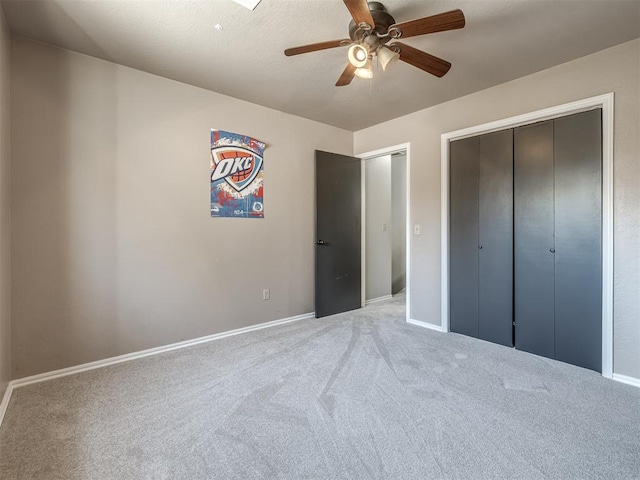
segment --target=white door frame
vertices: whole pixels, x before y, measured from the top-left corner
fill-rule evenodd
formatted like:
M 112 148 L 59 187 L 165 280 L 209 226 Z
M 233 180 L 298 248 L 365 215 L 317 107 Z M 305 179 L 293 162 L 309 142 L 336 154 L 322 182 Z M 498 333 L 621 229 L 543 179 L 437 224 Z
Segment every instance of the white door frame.
M 449 165 L 449 145 L 451 141 L 543 121 L 602 107 L 602 265 L 602 376 L 612 379 L 613 371 L 613 241 L 614 232 L 613 215 L 613 165 L 614 93 L 605 94 L 533 112 L 442 134 L 441 139 L 441 283 L 442 287 L 441 308 L 441 326 L 444 331 L 449 332 Z
M 410 189 L 410 142 L 388 147 L 355 155 L 356 157 L 361 159 L 361 202 L 362 208 L 361 219 L 361 248 L 362 306 L 365 306 L 366 298 L 366 230 L 365 216 L 366 212 L 365 183 L 365 161 L 368 159 L 385 155 L 389 155 L 398 151 L 406 151 L 406 240 L 406 270 L 405 274 L 406 304 L 406 320 L 410 321 L 410 294 L 411 296 L 410 281 L 411 275 L 410 270 L 411 244 Z

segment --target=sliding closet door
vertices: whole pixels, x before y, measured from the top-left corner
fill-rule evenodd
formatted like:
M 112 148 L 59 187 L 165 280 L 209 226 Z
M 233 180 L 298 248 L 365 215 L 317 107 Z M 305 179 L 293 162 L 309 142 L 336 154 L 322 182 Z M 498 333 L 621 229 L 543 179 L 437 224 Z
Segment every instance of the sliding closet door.
M 515 240 L 514 264 L 515 342 L 517 348 L 526 351 L 555 359 L 554 338 L 554 283 L 555 279 L 554 268 L 555 243 L 554 238 L 554 154 L 553 121 L 548 121 L 514 129 L 514 217 Z
M 479 139 L 475 137 L 451 142 L 450 147 L 450 306 L 450 331 L 476 337 L 478 336 L 478 283 L 479 279 L 478 252 L 478 219 L 479 200 L 478 169 Z
M 602 222 L 601 191 L 602 179 L 601 110 L 598 109 L 554 120 L 555 185 L 555 359 L 601 372 L 602 330 L 602 301 L 601 240 Z
M 512 347 L 513 291 L 513 131 L 509 129 L 479 137 L 479 248 L 479 331 L 478 338 Z

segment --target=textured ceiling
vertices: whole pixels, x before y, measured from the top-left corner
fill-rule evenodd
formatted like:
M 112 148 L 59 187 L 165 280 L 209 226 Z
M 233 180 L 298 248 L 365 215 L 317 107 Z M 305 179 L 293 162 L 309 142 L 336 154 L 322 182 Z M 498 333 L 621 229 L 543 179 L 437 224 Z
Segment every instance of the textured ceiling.
M 14 33 L 308 118 L 354 131 L 559 64 L 640 37 L 640 0 L 480 0 L 466 1 L 444 0 L 387 0 L 383 3 L 398 22 L 459 8 L 464 11 L 467 21 L 465 29 L 406 39 L 406 43 L 449 61 L 454 65 L 446 76 L 439 79 L 400 61 L 389 72 L 378 71 L 372 81 L 355 78 L 350 86 L 338 88 L 334 85 L 346 63 L 346 48 L 338 48 L 288 58 L 283 55 L 284 48 L 327 40 L 347 38 L 348 12 L 341 0 L 263 0 L 253 12 L 229 0 L 190 1 L 131 0 L 127 1 L 5 0 L 2 4 L 10 27 Z M 215 23 L 224 26 L 222 31 L 214 29 Z

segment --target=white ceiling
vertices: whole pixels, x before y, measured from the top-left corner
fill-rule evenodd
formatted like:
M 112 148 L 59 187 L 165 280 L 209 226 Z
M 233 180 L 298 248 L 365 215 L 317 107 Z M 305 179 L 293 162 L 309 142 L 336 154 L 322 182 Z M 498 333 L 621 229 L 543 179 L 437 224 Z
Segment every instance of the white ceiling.
M 468 21 L 464 29 L 412 38 L 405 42 L 451 62 L 453 66 L 446 76 L 439 79 L 400 61 L 388 73 L 378 72 L 372 81 L 355 78 L 350 87 L 333 86 L 346 64 L 346 48 L 321 51 L 287 58 L 283 54 L 284 48 L 347 37 L 349 14 L 341 0 L 262 0 L 253 12 L 229 0 L 73 0 L 3 0 L 2 5 L 11 29 L 17 34 L 301 116 L 354 131 L 547 68 L 640 37 L 640 0 L 384 0 L 384 4 L 398 22 L 461 8 Z M 220 32 L 213 27 L 219 23 L 225 28 Z

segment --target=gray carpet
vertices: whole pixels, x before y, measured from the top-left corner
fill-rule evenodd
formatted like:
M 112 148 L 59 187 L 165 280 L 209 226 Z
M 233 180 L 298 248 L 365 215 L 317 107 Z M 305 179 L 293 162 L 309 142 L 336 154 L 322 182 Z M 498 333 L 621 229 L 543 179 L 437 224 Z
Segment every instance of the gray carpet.
M 257 478 L 318 479 L 388 478 L 393 479 L 542 479 L 640 479 L 640 389 L 607 380 L 593 372 L 455 334 L 442 334 L 404 323 L 402 298 L 347 314 L 316 320 L 306 320 L 18 389 L 14 393 L 0 433 L 0 479 L 250 479 Z

